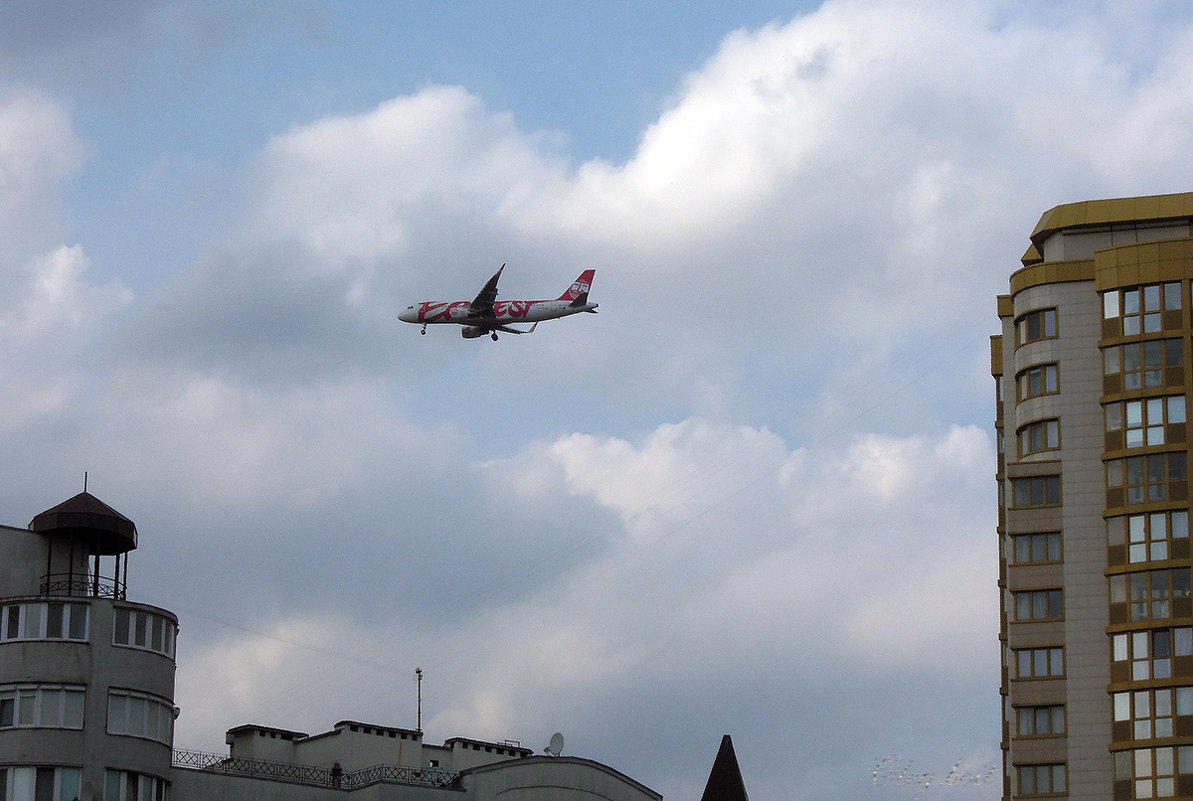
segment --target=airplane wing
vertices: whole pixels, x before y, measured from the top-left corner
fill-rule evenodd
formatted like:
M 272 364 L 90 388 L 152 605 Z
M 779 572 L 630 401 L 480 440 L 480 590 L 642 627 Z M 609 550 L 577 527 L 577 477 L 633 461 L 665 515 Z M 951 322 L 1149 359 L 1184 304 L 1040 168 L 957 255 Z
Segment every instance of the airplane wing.
M 469 317 L 490 317 L 494 315 L 494 305 L 497 295 L 497 285 L 505 264 L 499 269 L 489 280 L 469 306 Z
M 496 326 L 494 330 L 512 334 L 525 334 L 532 333 L 538 325 L 536 321 L 528 330 L 521 330 L 502 325 Z

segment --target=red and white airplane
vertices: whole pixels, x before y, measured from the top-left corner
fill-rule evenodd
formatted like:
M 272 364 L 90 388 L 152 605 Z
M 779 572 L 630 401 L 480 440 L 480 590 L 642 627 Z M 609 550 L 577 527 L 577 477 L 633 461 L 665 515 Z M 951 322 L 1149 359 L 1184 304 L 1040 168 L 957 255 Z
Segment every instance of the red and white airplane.
M 539 322 L 583 312 L 595 313 L 599 304 L 588 303 L 588 296 L 595 272 L 594 268 L 585 270 L 557 300 L 519 300 L 497 301 L 497 284 L 505 265 L 503 264 L 472 302 L 466 300 L 447 302 L 426 301 L 412 305 L 397 315 L 400 321 L 422 325 L 421 333 L 425 335 L 427 325 L 449 323 L 463 326 L 462 336 L 468 340 L 488 334 L 496 341 L 498 331 L 514 334 L 531 333 Z M 532 323 L 531 329 L 523 330 L 510 327 L 508 323 Z

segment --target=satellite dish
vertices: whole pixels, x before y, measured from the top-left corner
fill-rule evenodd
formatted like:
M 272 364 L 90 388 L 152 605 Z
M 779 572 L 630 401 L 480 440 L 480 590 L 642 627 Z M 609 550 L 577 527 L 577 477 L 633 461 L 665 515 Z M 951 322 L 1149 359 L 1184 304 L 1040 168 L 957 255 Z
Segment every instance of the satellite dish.
M 560 732 L 556 732 L 551 736 L 550 741 L 544 752 L 552 756 L 557 757 L 560 755 L 564 745 L 564 737 Z

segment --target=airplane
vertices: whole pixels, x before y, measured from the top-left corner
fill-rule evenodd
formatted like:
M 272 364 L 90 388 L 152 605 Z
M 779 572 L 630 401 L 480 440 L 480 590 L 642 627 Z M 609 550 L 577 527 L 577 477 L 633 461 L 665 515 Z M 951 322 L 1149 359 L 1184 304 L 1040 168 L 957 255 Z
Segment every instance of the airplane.
M 497 301 L 497 284 L 506 264 L 503 264 L 471 302 L 466 300 L 450 302 L 427 301 L 408 306 L 397 318 L 404 322 L 422 325 L 421 334 L 426 335 L 426 326 L 430 324 L 450 323 L 463 326 L 462 336 L 468 340 L 489 334 L 494 341 L 498 340 L 497 331 L 519 335 L 533 332 L 539 322 L 583 312 L 595 313 L 599 304 L 588 303 L 588 296 L 595 272 L 594 268 L 585 270 L 557 300 L 519 300 Z M 527 331 L 508 326 L 513 322 L 533 323 Z

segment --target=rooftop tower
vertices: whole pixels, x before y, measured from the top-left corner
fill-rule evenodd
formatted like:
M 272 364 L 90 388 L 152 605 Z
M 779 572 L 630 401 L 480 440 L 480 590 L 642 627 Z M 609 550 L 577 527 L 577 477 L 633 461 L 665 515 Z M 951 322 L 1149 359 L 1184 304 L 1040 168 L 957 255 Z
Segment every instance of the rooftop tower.
M 0 525 L 0 798 L 100 799 L 154 801 L 167 796 L 173 743 L 176 617 L 166 610 L 127 601 L 128 554 L 138 546 L 134 523 L 86 491 L 34 517 L 27 530 Z

